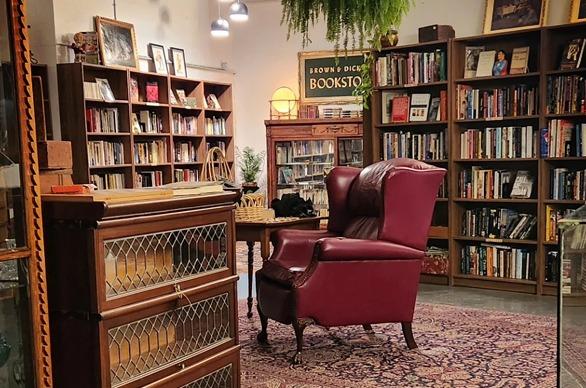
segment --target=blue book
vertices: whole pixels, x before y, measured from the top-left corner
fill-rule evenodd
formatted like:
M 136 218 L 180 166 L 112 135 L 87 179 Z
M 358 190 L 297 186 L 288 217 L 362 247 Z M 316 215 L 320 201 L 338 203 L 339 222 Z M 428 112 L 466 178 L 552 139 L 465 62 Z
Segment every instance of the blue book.
M 548 157 L 549 151 L 549 130 L 547 127 L 541 129 L 540 143 L 541 147 L 541 157 L 546 158 L 544 157 Z

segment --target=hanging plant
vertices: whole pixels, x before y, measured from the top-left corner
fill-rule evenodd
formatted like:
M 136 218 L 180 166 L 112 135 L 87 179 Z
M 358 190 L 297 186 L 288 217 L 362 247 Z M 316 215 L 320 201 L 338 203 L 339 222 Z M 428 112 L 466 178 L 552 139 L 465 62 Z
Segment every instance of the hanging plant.
M 407 12 L 414 0 L 282 0 L 283 11 L 282 18 L 282 24 L 288 25 L 288 38 L 293 34 L 301 34 L 303 47 L 311 42 L 309 31 L 310 27 L 323 18 L 326 22 L 326 39 L 333 43 L 336 51 L 343 49 L 345 53 L 349 48 L 363 50 L 366 42 L 373 50 L 381 51 L 381 38 L 393 29 L 400 25 L 402 18 Z M 361 70 L 362 84 L 354 91 L 353 95 L 362 97 L 365 108 L 372 91 L 373 83 L 371 77 L 374 60 L 373 56 L 367 55 Z

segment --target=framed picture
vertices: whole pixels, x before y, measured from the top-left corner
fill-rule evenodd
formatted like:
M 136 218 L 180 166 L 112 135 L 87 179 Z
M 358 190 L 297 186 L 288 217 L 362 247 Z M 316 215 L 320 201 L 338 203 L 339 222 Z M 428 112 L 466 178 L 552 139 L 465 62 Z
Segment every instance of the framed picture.
M 161 74 L 168 75 L 168 70 L 167 63 L 164 46 L 157 44 L 149 43 L 149 47 L 150 55 L 153 61 L 156 73 Z
M 174 70 L 174 75 L 183 77 L 187 77 L 185 57 L 184 51 L 183 49 L 171 47 L 170 49 L 171 57 L 172 62 Z
M 572 0 L 571 6 L 570 17 L 570 22 L 579 22 L 586 21 L 586 0 Z
M 299 62 L 299 81 L 300 99 L 301 103 L 324 103 L 347 102 L 355 102 L 357 98 L 351 94 L 362 81 L 360 71 L 361 66 L 364 62 L 364 52 L 358 51 L 348 51 L 347 56 L 342 52 L 337 54 L 333 51 L 319 51 L 315 52 L 301 52 L 298 54 Z
M 512 31 L 542 26 L 546 23 L 548 0 L 487 0 L 484 25 L 484 33 L 491 33 Z
M 109 66 L 118 66 L 138 69 L 138 59 L 134 27 L 132 24 L 101 17 L 96 15 L 95 20 L 96 30 L 98 34 L 101 58 L 104 65 Z

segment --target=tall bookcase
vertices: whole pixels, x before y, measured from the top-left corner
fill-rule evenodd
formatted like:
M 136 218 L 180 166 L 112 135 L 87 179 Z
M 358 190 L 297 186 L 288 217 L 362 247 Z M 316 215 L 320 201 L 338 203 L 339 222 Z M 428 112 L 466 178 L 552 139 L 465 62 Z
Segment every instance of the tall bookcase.
M 569 154 L 551 155 L 544 152 L 545 139 L 544 134 L 552 134 L 552 120 L 563 120 L 562 124 L 579 127 L 586 122 L 586 115 L 583 111 L 584 101 L 576 101 L 576 111 L 552 112 L 549 107 L 552 99 L 548 93 L 556 78 L 569 76 L 586 77 L 586 59 L 578 69 L 560 70 L 560 63 L 565 46 L 574 38 L 586 38 L 586 23 L 574 23 L 512 32 L 459 38 L 444 42 L 434 42 L 397 47 L 384 50 L 376 56 L 386 55 L 390 52 L 422 52 L 444 46 L 449 54 L 447 83 L 376 87 L 372 99 L 372 105 L 365 129 L 365 155 L 372 155 L 368 163 L 384 159 L 382 141 L 385 132 L 413 129 L 428 130 L 426 123 L 400 123 L 382 124 L 382 92 L 391 89 L 407 90 L 412 93 L 433 93 L 436 89 L 446 88 L 449 102 L 447 121 L 432 124 L 447 127 L 448 161 L 429 161 L 448 168 L 448 196 L 446 200 L 438 200 L 436 213 L 445 201 L 446 214 L 443 218 L 449 228 L 444 240 L 449 249 L 449 272 L 446 280 L 452 285 L 551 295 L 557 294 L 557 281 L 551 277 L 552 268 L 560 265 L 555 263 L 557 247 L 554 234 L 547 230 L 554 230 L 555 211 L 562 215 L 566 210 L 577 208 L 586 201 L 573 198 L 554 199 L 552 188 L 554 181 L 554 169 L 568 173 L 578 170 L 586 170 L 586 157 L 574 148 L 577 135 L 576 128 L 571 141 L 567 131 L 562 133 L 561 147 L 566 147 L 562 136 L 568 136 Z M 528 171 L 534 180 L 530 198 L 471 198 L 461 192 L 460 176 L 463 171 L 471 171 L 473 167 L 486 170 Z M 482 91 L 506 88 L 518 89 L 518 94 L 534 89 L 538 100 L 533 112 L 519 111 L 507 114 L 495 114 L 491 117 L 473 118 L 460 116 L 458 93 L 463 86 Z M 537 225 L 532 235 L 516 239 L 472 237 L 462 232 L 465 212 L 483 208 L 488 210 L 506 209 L 536 217 Z M 523 155 L 506 155 L 507 157 L 474 158 L 461 154 L 461 135 L 467 131 L 510 128 L 525 128 L 527 138 Z M 466 46 L 483 46 L 485 50 L 504 50 L 510 62 L 513 48 L 529 46 L 528 70 L 525 74 L 464 78 Z M 524 259 L 532 264 L 522 276 L 486 276 L 468 273 L 470 269 L 462 266 L 463 250 L 467 246 L 509 250 L 515 249 L 527 255 Z M 430 244 L 436 244 L 434 233 L 438 230 L 433 228 L 430 232 Z M 577 82 L 583 84 L 585 79 L 581 78 Z
M 74 181 L 81 183 L 91 182 L 92 175 L 102 177 L 108 174 L 119 174 L 124 177 L 124 187 L 132 188 L 150 184 L 155 182 L 144 182 L 144 175 L 157 175 L 157 183 L 164 184 L 180 180 L 198 179 L 201 175 L 206 153 L 209 147 L 220 145 L 224 147 L 232 176 L 234 175 L 234 129 L 232 109 L 232 88 L 230 84 L 197 80 L 148 72 L 89 64 L 58 64 L 58 75 L 62 137 L 72 142 L 74 163 Z M 88 156 L 89 142 L 105 142 L 122 144 L 124 159 L 108 165 L 94 165 Z M 91 131 L 85 111 L 92 108 L 99 110 L 117 108 L 118 132 Z M 87 98 L 84 94 L 84 82 L 95 82 L 96 79 L 107 79 L 116 100 L 109 102 L 99 98 Z M 137 131 L 133 125 L 133 113 L 140 117 L 141 112 L 148 112 L 149 116 L 155 114 L 161 123 L 157 131 Z M 179 131 L 173 124 L 178 114 L 196 124 L 196 131 Z M 152 144 L 159 145 L 158 158 L 151 163 L 145 163 L 144 148 Z M 178 98 L 173 101 L 170 91 L 183 90 L 187 99 L 193 98 L 196 104 L 191 107 L 182 104 Z M 207 129 L 206 121 L 220 118 L 225 120 L 225 129 L 219 133 Z M 215 94 L 222 109 L 205 109 L 204 100 L 211 94 Z M 157 84 L 158 100 L 147 102 L 147 84 Z M 133 84 L 138 86 L 138 98 L 131 98 L 131 89 Z
M 426 155 L 419 160 L 448 169 L 450 151 L 450 140 L 449 123 L 451 119 L 451 113 L 448 101 L 450 101 L 450 54 L 451 46 L 447 40 L 410 45 L 398 46 L 383 49 L 377 56 L 390 58 L 394 56 L 405 58 L 409 58 L 409 53 L 421 54 L 440 52 L 444 53 L 443 76 L 424 80 L 420 79 L 415 82 L 401 79 L 394 82 L 380 82 L 380 69 L 374 71 L 375 86 L 371 101 L 370 113 L 371 130 L 365 134 L 366 147 L 371 147 L 364 152 L 373 156 L 373 162 L 384 160 L 390 155 L 385 155 L 385 145 L 388 136 L 415 135 L 422 135 L 443 134 L 443 156 L 431 158 Z M 439 119 L 411 122 L 391 122 L 391 120 L 383 120 L 383 100 L 387 94 L 399 95 L 428 94 L 432 97 L 438 97 L 444 93 L 444 112 Z M 437 198 L 428 244 L 448 251 L 449 235 L 449 228 L 451 220 L 449 212 L 449 193 L 442 189 Z M 421 279 L 424 283 L 449 284 L 449 273 L 439 273 L 435 271 L 422 274 Z M 404 152 L 393 156 L 415 157 Z M 413 64 L 413 72 L 418 71 Z M 413 142 L 407 141 L 409 147 Z M 445 186 L 449 180 L 446 177 Z

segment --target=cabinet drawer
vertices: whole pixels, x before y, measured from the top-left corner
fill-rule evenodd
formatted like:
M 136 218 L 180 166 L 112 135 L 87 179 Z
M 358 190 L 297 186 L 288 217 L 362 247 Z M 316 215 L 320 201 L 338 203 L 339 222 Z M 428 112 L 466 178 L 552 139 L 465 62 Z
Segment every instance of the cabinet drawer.
M 318 125 L 312 125 L 312 134 L 315 135 L 357 135 L 361 133 L 359 124 L 322 124 Z

